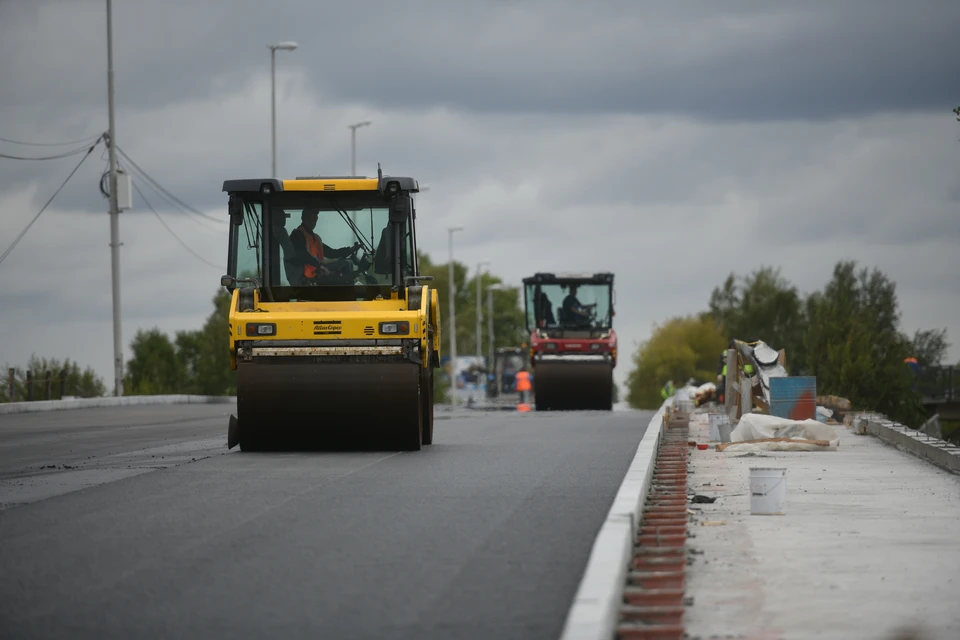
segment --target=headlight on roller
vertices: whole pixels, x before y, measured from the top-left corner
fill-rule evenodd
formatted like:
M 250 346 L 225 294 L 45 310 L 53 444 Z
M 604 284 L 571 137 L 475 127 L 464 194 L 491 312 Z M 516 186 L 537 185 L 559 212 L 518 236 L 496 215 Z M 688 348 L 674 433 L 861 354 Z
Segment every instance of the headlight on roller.
M 245 331 L 247 336 L 271 336 L 276 335 L 276 325 L 272 323 L 247 323 Z
M 404 335 L 409 334 L 409 330 L 410 326 L 408 322 L 404 321 L 398 322 L 383 322 L 379 324 L 379 332 L 382 334 L 387 334 Z

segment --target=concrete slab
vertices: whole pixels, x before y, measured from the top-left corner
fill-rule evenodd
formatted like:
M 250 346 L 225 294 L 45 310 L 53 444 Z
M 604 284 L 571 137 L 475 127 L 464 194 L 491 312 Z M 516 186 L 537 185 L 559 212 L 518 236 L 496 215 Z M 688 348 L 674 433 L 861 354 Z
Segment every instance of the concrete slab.
M 854 435 L 852 429 L 837 425 L 842 441 L 837 451 L 742 454 L 694 450 L 692 456 L 690 486 L 696 493 L 718 497 L 716 503 L 689 505 L 698 510 L 690 528 L 695 537 L 687 541 L 695 559 L 687 574 L 687 596 L 694 597 L 694 606 L 687 608 L 686 629 L 689 638 L 848 638 L 950 640 L 960 637 L 960 612 L 955 605 L 960 579 L 960 478 L 871 437 Z M 786 469 L 786 508 L 784 516 L 750 515 L 749 476 L 751 467 L 781 467 Z M 691 437 L 705 443 L 709 435 L 708 423 L 691 424 Z M 915 635 L 896 635 L 910 629 Z

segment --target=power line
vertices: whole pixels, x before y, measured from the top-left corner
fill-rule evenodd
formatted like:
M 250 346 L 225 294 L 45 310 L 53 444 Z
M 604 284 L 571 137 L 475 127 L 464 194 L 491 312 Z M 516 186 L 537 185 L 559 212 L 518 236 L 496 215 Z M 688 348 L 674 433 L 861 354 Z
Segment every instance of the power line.
M 0 158 L 4 158 L 9 159 L 25 161 L 44 161 L 64 158 L 84 152 L 88 148 L 85 146 L 74 150 L 50 156 L 36 157 L 17 156 L 0 153 Z M 99 137 L 96 141 L 99 142 Z
M 118 146 L 117 150 L 144 178 L 186 210 L 194 214 L 219 223 L 225 223 L 226 219 L 216 218 L 203 213 L 191 207 L 180 200 L 161 185 L 155 180 L 144 170 Z
M 136 191 L 144 201 L 147 206 L 167 231 L 179 242 L 182 247 L 199 260 L 212 267 L 218 270 L 223 270 L 223 266 L 212 263 L 207 260 L 190 248 L 167 224 L 146 198 L 136 183 L 132 182 L 133 186 Z
M 210 223 L 193 215 L 188 211 L 183 210 L 176 202 L 155 186 L 141 173 L 129 166 L 131 175 L 143 180 L 146 185 L 165 203 L 175 212 L 180 215 L 185 217 L 192 222 L 205 229 L 219 233 L 222 233 L 222 228 L 218 228 Z M 104 182 L 108 175 L 106 171 L 101 178 L 101 191 L 106 198 L 108 196 Z
M 88 148 L 87 152 L 58 188 L 25 228 L 15 239 L 11 244 L 0 256 L 0 265 L 2 263 L 41 215 L 47 208 L 80 167 L 93 151 L 102 138 L 102 136 Z
M 56 143 L 24 142 L 0 137 L 0 141 L 12 144 L 24 146 L 49 147 L 66 146 L 84 143 L 88 143 L 101 136 L 103 134 L 96 134 L 81 139 Z

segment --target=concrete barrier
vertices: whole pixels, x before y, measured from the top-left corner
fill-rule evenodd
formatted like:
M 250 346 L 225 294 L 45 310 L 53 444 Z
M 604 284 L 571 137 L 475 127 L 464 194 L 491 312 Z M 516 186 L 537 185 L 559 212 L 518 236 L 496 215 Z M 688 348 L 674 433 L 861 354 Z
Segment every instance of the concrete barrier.
M 24 402 L 19 402 L 0 404 L 0 415 L 9 414 L 89 408 L 166 404 L 230 404 L 236 401 L 236 396 L 211 396 L 178 394 L 179 395 L 156 395 L 86 398 Z
M 946 441 L 929 436 L 921 432 L 888 420 L 871 419 L 867 421 L 866 428 L 867 432 L 886 442 L 949 471 L 960 474 L 960 447 Z

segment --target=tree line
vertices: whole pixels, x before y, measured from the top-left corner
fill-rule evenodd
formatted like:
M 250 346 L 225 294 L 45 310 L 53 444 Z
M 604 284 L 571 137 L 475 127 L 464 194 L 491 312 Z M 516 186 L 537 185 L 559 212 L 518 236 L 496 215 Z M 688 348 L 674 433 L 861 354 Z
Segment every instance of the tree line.
M 230 369 L 228 317 L 231 298 L 227 290 L 219 289 L 212 298 L 213 309 L 201 328 L 176 332 L 171 336 L 156 328 L 138 330 L 131 343 L 132 356 L 125 366 L 124 388 L 127 395 L 184 394 L 213 395 L 236 395 L 236 373 Z M 471 275 L 466 265 L 454 261 L 456 323 L 458 350 L 460 354 L 474 354 L 476 350 L 476 291 L 480 286 L 483 321 L 482 353 L 487 353 L 487 287 L 504 283 L 494 274 Z M 75 362 L 32 357 L 26 368 L 15 368 L 15 400 L 25 400 L 26 371 L 38 372 L 67 370 L 67 395 L 82 397 L 103 396 L 107 389 L 102 378 L 89 367 L 81 371 Z M 494 348 L 519 345 L 526 341 L 520 288 L 493 290 Z M 448 295 L 449 263 L 434 263 L 427 254 L 420 253 L 419 260 L 421 273 L 435 278 L 427 284 L 440 292 L 442 352 L 446 354 L 451 326 Z M 32 399 L 43 399 L 44 388 L 35 384 Z M 437 384 L 438 400 L 445 394 L 445 385 Z M 0 398 L 9 402 L 6 384 Z M 59 385 L 55 385 L 54 400 L 59 398 Z
M 671 319 L 657 328 L 633 355 L 634 368 L 628 376 L 628 403 L 636 408 L 651 408 L 660 404 L 660 388 L 668 378 L 679 384 L 692 377 L 699 382 L 714 381 L 720 356 L 730 340 L 762 341 L 786 352 L 786 365 L 790 375 L 816 375 L 818 394 L 843 396 L 851 400 L 855 408 L 877 410 L 905 424 L 916 425 L 925 418 L 916 379 L 903 361 L 914 356 L 921 368 L 942 363 L 949 347 L 945 329 L 919 330 L 911 338 L 900 329 L 900 310 L 895 283 L 877 269 L 858 268 L 854 261 L 839 261 L 824 288 L 804 296 L 773 267 L 763 267 L 745 276 L 731 275 L 711 293 L 707 310 L 691 316 Z

